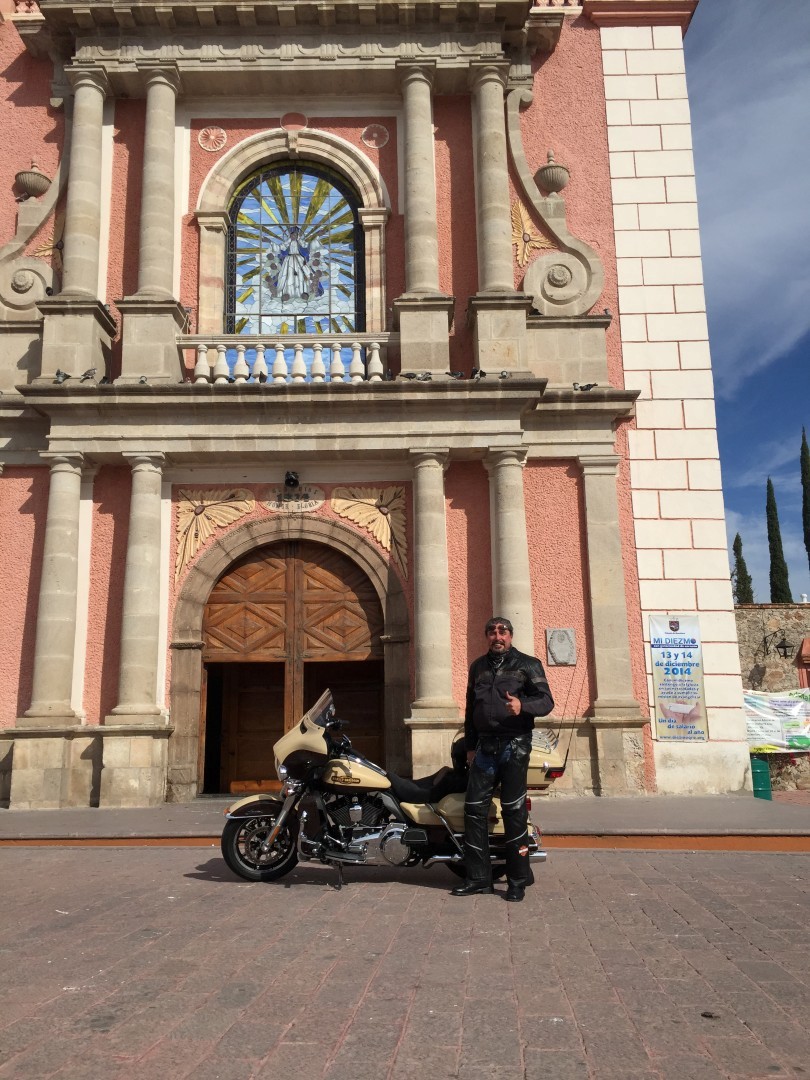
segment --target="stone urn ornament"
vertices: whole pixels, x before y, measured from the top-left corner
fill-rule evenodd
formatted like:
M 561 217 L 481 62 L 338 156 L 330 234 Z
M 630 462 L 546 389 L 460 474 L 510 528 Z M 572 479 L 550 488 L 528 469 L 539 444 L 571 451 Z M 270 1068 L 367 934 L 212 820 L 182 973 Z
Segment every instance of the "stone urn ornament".
M 568 184 L 570 177 L 570 171 L 566 166 L 556 163 L 553 151 L 549 149 L 547 155 L 547 163 L 539 168 L 535 174 L 535 178 L 539 186 L 544 190 L 550 193 L 557 194 Z
M 36 162 L 32 160 L 30 169 L 20 171 L 16 173 L 15 178 L 16 183 L 23 193 L 17 197 L 17 201 L 25 201 L 31 198 L 38 198 L 47 192 L 51 184 L 51 179 L 40 170 Z

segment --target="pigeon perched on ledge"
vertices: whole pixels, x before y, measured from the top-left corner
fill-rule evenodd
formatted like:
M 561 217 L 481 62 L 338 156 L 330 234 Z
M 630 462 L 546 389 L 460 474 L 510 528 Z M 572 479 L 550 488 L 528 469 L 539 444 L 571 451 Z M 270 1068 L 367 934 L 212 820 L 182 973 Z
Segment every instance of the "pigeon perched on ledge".
M 599 385 L 596 383 L 591 383 L 581 384 L 577 382 L 574 382 L 573 385 L 574 390 L 582 392 L 586 392 L 591 390 L 597 387 Z

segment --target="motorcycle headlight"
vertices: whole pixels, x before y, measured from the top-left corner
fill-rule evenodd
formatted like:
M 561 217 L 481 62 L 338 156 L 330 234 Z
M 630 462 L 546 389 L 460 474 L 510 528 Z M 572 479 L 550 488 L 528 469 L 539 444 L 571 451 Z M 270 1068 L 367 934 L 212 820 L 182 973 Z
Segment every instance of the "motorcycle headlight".
M 277 775 L 282 782 L 286 780 L 288 776 L 288 771 L 287 767 L 283 764 L 276 761 L 276 767 Z

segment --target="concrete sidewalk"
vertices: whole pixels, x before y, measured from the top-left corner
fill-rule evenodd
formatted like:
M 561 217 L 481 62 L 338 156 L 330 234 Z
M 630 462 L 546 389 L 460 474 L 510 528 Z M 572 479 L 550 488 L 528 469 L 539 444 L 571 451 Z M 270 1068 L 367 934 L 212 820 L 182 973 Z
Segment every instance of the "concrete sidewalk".
M 548 838 L 556 836 L 810 836 L 810 805 L 757 799 L 750 795 L 724 796 L 658 796 L 618 798 L 533 798 L 532 819 Z M 0 810 L 0 841 L 81 839 L 168 838 L 219 837 L 224 823 L 223 811 L 234 799 L 210 796 L 187 804 L 169 804 L 147 809 L 104 809 L 86 808 L 22 811 Z

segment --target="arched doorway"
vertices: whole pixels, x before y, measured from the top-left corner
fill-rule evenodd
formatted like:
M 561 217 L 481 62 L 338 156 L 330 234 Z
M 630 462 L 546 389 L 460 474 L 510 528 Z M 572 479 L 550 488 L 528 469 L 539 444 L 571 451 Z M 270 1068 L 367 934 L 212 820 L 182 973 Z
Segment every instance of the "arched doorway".
M 284 541 L 253 550 L 233 564 L 215 584 L 206 603 L 203 620 L 204 712 L 202 758 L 204 791 L 244 791 L 267 786 L 276 779 L 272 746 L 328 686 L 332 689 L 339 712 L 351 721 L 350 735 L 355 748 L 378 762 L 384 761 L 383 729 L 385 676 L 383 654 L 383 611 L 374 585 L 360 567 L 346 555 L 326 545 L 304 539 Z

